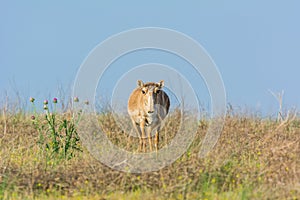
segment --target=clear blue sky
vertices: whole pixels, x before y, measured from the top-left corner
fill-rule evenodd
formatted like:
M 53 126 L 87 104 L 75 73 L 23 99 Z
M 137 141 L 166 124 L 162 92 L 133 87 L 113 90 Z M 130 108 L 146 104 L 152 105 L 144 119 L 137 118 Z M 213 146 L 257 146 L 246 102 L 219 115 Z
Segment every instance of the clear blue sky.
M 176 30 L 190 36 L 200 43 L 208 52 L 220 70 L 227 91 L 227 101 L 236 106 L 256 108 L 272 112 L 276 111 L 276 101 L 269 92 L 270 89 L 275 92 L 285 90 L 284 103 L 287 107 L 300 106 L 300 93 L 298 88 L 300 84 L 300 24 L 300 1 L 289 1 L 208 1 L 105 1 L 51 1 L 6 1 L 0 0 L 0 7 L 0 88 L 1 94 L 5 91 L 11 92 L 15 87 L 25 99 L 30 96 L 47 96 L 51 93 L 56 95 L 58 84 L 66 88 L 70 87 L 79 67 L 90 51 L 98 44 L 110 36 L 129 29 L 141 27 L 162 27 Z

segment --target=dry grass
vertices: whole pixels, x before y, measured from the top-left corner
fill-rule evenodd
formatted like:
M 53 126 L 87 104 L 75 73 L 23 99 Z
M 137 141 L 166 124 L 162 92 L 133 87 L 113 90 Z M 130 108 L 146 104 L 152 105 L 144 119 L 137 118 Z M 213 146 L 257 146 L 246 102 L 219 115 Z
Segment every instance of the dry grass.
M 33 128 L 29 115 L 15 113 L 2 115 L 0 123 L 0 199 L 32 199 L 36 198 L 47 199 L 67 198 L 76 199 L 141 199 L 202 199 L 296 199 L 300 197 L 300 120 L 296 118 L 284 124 L 272 120 L 255 117 L 232 115 L 227 117 L 222 135 L 213 151 L 206 158 L 198 159 L 198 152 L 201 141 L 207 130 L 208 124 L 206 120 L 201 121 L 195 140 L 189 149 L 183 156 L 170 166 L 156 172 L 140 174 L 131 174 L 113 170 L 103 165 L 91 156 L 86 150 L 79 152 L 78 156 L 70 160 L 47 161 L 37 144 L 38 134 Z M 104 113 L 98 118 L 107 123 L 105 128 L 109 127 L 109 138 L 121 147 L 128 148 L 136 148 L 127 146 L 127 138 L 114 123 L 109 113 Z M 165 130 L 176 129 L 178 118 L 175 114 L 167 124 Z M 165 144 L 166 139 L 170 140 L 172 136 L 167 136 L 163 130 L 161 146 Z M 134 138 L 131 143 L 139 143 Z

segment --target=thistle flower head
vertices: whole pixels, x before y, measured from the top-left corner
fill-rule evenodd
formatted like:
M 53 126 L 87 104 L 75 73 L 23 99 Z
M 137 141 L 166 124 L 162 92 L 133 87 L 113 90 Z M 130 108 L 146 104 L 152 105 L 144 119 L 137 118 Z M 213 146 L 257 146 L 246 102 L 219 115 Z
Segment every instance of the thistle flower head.
M 44 105 L 47 105 L 48 104 L 48 100 L 44 100 L 43 104 L 44 102 Z
M 58 100 L 56 99 L 58 98 L 53 98 L 53 103 L 55 103 L 56 104 Z
M 31 117 L 32 120 L 35 120 L 35 116 L 33 114 Z
M 30 102 L 34 103 L 33 102 L 36 100 L 32 97 L 30 97 Z

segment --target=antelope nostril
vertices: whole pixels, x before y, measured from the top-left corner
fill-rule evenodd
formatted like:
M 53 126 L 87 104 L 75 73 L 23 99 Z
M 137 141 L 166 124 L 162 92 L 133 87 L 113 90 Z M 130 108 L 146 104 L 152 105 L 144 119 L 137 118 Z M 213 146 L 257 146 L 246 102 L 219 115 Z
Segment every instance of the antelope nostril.
M 148 111 L 149 114 L 154 113 L 154 111 Z

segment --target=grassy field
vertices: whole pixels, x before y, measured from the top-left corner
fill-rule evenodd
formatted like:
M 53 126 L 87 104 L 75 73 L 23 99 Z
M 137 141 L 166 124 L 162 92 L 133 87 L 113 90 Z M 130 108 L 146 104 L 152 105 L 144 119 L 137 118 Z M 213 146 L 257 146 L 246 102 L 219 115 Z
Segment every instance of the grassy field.
M 157 172 L 134 174 L 116 171 L 102 164 L 90 155 L 88 151 L 78 142 L 77 147 L 83 151 L 76 151 L 69 159 L 60 156 L 49 157 L 49 151 L 39 144 L 41 134 L 50 134 L 47 122 L 43 121 L 45 115 L 35 116 L 40 119 L 39 126 L 43 128 L 37 131 L 30 114 L 25 114 L 21 111 L 17 112 L 9 112 L 2 107 L 0 125 L 0 199 L 141 199 L 145 200 L 160 199 L 300 199 L 300 119 L 297 118 L 285 121 L 279 121 L 271 119 L 247 115 L 228 113 L 222 134 L 217 144 L 207 157 L 199 160 L 198 151 L 209 124 L 207 120 L 200 121 L 195 140 L 185 154 L 172 164 Z M 105 123 L 110 139 L 116 144 L 124 148 L 128 147 L 126 137 L 120 133 L 109 112 L 100 114 L 98 119 Z M 164 130 L 176 129 L 176 113 Z M 66 113 L 57 113 L 56 124 L 68 117 Z M 165 144 L 166 139 L 170 140 L 172 136 L 161 135 L 161 145 Z M 131 147 L 136 148 L 138 140 L 133 139 Z

